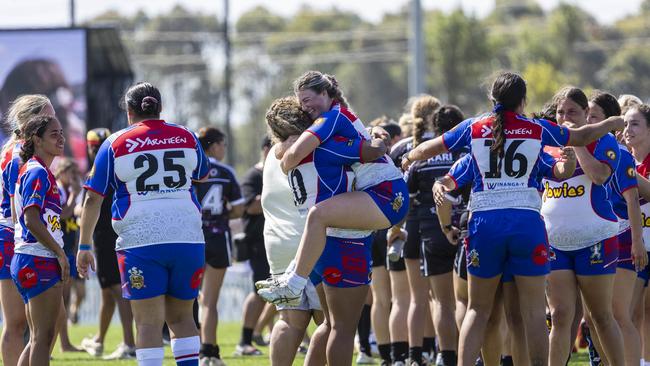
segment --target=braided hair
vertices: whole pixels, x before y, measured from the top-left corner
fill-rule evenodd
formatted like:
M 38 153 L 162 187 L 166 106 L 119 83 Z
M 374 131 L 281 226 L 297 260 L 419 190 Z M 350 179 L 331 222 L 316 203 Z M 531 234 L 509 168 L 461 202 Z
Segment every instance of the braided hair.
M 504 155 L 504 150 L 506 137 L 505 132 L 505 111 L 514 112 L 522 103 L 526 97 L 526 84 L 523 78 L 518 74 L 511 72 L 500 72 L 491 86 L 490 98 L 494 105 L 493 112 L 495 116 L 494 120 L 492 124 L 493 142 L 490 150 L 497 153 L 499 157 L 499 168 Z
M 33 117 L 24 125 L 22 134 L 23 142 L 21 149 L 20 156 L 23 162 L 27 162 L 35 153 L 35 142 L 34 137 L 37 136 L 42 139 L 49 123 L 53 121 L 57 121 L 57 117 L 38 115 Z

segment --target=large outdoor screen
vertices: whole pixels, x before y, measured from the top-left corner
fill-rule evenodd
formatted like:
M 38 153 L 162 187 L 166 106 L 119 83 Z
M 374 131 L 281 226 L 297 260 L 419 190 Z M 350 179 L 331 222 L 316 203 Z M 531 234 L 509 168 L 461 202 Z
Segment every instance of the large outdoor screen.
M 14 30 L 0 31 L 0 115 L 3 120 L 0 139 L 4 141 L 9 137 L 15 127 L 11 121 L 6 121 L 6 112 L 11 102 L 21 95 L 28 94 L 43 94 L 49 97 L 55 109 L 57 117 L 62 123 L 66 137 L 66 155 L 74 157 L 82 171 L 85 171 L 87 163 L 85 142 L 86 120 L 86 76 L 87 72 L 86 61 L 86 31 L 82 29 L 55 29 L 53 30 Z

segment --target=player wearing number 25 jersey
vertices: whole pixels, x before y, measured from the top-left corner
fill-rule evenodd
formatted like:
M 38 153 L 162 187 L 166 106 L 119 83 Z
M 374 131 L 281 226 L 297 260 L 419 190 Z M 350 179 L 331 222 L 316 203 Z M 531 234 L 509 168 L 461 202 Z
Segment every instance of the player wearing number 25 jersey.
M 192 180 L 198 180 L 208 175 L 208 161 L 195 135 L 184 127 L 158 120 L 143 120 L 112 135 L 103 143 L 97 155 L 94 167 L 85 187 L 102 195 L 108 192 L 110 185 L 114 190 L 112 209 L 112 224 L 118 236 L 116 247 L 125 298 L 140 299 L 166 294 L 182 299 L 191 299 L 197 295 L 204 263 L 204 241 L 200 208 L 192 188 Z M 174 262 L 167 267 L 161 263 Z

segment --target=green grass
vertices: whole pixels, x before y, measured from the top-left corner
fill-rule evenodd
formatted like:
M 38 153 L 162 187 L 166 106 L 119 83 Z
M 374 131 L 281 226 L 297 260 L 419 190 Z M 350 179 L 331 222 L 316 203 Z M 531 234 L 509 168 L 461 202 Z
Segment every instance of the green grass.
M 259 347 L 264 354 L 263 356 L 249 357 L 237 357 L 233 356 L 234 349 L 239 339 L 241 329 L 239 323 L 225 323 L 219 325 L 219 331 L 218 336 L 222 357 L 228 366 L 251 365 L 260 366 L 271 365 L 268 357 L 269 351 L 268 347 Z M 105 361 L 100 358 L 94 358 L 85 353 L 61 353 L 57 344 L 53 355 L 54 359 L 51 365 L 70 366 L 85 366 L 100 365 L 104 366 L 113 365 L 136 365 L 136 360 L 112 361 Z M 121 332 L 118 324 L 113 324 L 109 329 L 105 344 L 105 354 L 111 353 L 121 341 Z M 72 326 L 70 329 L 70 336 L 73 344 L 78 345 L 84 337 L 93 335 L 97 328 L 96 326 Z M 568 365 L 581 366 L 588 366 L 588 360 L 587 355 L 582 349 L 581 352 L 573 355 L 572 360 Z M 175 365 L 170 348 L 165 346 L 165 356 L 164 366 L 170 366 Z M 303 364 L 304 356 L 299 353 L 293 365 L 297 366 Z

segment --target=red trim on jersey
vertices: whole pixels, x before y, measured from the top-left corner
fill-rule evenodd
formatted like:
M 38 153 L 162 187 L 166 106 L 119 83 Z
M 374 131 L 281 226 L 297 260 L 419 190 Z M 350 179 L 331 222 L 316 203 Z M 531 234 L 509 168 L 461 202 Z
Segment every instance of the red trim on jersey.
M 319 144 L 322 144 L 322 141 L 320 137 L 314 132 L 308 129 L 304 131 L 307 132 L 311 134 L 317 138 L 319 142 Z
M 0 168 L 3 172 L 4 171 L 6 167 L 12 159 L 13 157 L 13 152 L 15 144 L 15 141 L 11 146 L 7 147 L 7 148 L 0 164 Z
M 310 152 L 304 159 L 299 162 L 297 166 L 308 163 L 313 162 L 314 158 L 314 152 Z
M 187 130 L 179 126 L 170 125 L 161 120 L 148 120 L 140 122 L 133 128 L 124 133 L 115 139 L 111 144 L 115 158 L 137 152 L 178 148 L 183 148 L 196 149 L 196 141 L 193 135 Z
M 648 154 L 640 164 L 636 166 L 636 168 L 637 172 L 645 178 L 648 178 L 648 174 L 650 171 L 650 154 Z
M 94 192 L 105 198 L 106 196 L 106 195 L 98 191 L 87 185 L 84 185 L 83 188 L 90 191 Z
M 342 114 L 347 118 L 349 119 L 351 123 L 354 123 L 357 119 L 358 121 L 358 117 L 355 115 L 349 110 L 348 109 L 341 106 L 340 108 L 341 114 Z

